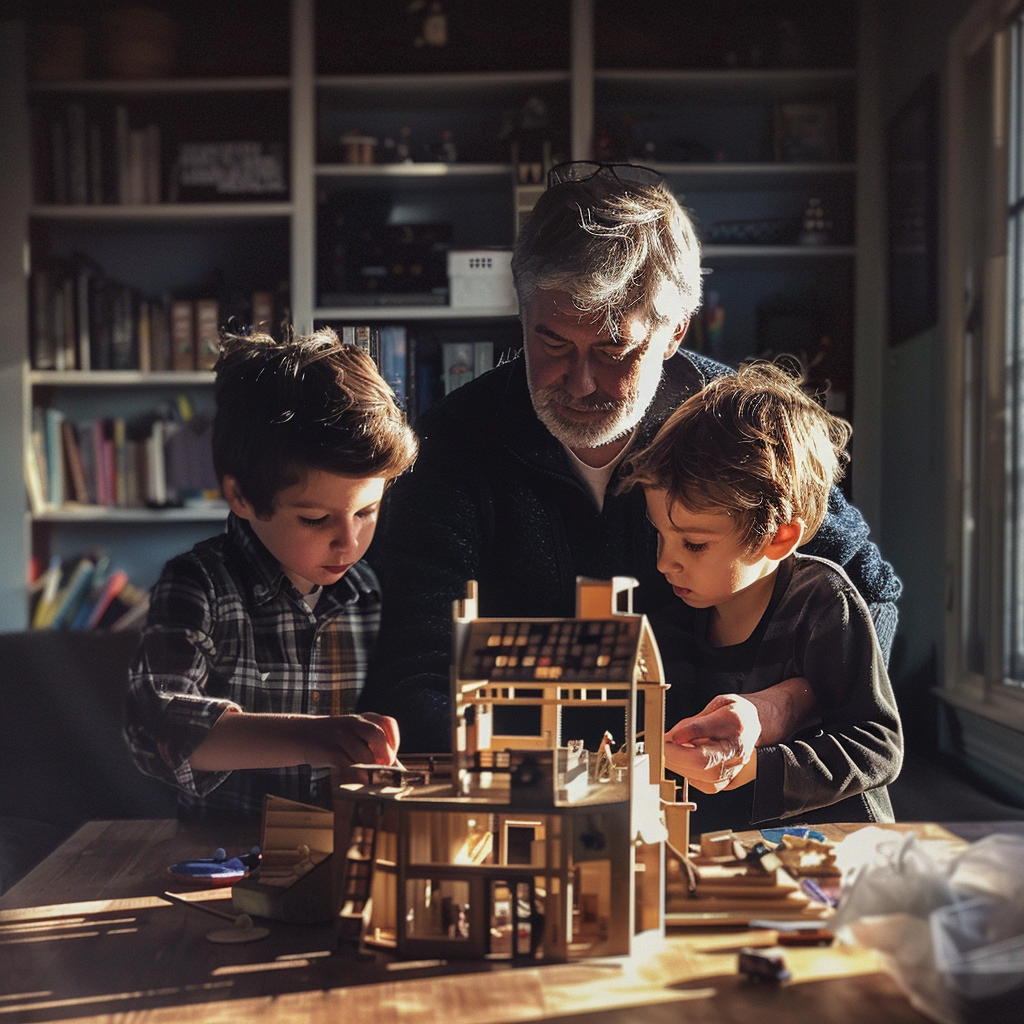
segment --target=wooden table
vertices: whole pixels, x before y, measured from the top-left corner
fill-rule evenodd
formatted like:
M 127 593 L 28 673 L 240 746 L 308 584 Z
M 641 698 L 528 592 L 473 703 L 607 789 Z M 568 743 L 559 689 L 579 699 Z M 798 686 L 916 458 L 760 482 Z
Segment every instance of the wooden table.
M 214 945 L 204 936 L 227 923 L 158 898 L 166 889 L 230 910 L 230 889 L 197 891 L 168 881 L 166 866 L 179 860 L 210 855 L 220 845 L 233 854 L 247 851 L 257 837 L 245 830 L 188 826 L 155 821 L 89 822 L 0 899 L 0 1024 L 19 1021 L 188 1022 L 195 1024 L 254 1019 L 355 1024 L 471 1024 L 558 1019 L 565 1024 L 673 1024 L 685 1018 L 688 1024 L 745 1024 L 764 1019 L 843 1024 L 923 1021 L 869 951 L 846 947 L 786 949 L 792 980 L 780 986 L 754 984 L 736 974 L 736 949 L 747 944 L 772 942 L 774 933 L 705 929 L 670 934 L 661 950 L 640 962 L 606 961 L 544 966 L 409 964 L 335 951 L 330 926 L 304 926 L 270 922 L 270 937 L 245 945 Z

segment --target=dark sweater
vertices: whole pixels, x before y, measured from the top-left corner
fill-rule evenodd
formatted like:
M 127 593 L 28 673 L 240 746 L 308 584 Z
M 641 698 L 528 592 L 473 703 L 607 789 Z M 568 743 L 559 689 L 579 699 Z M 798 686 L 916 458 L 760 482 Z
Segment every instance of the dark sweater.
M 524 360 L 518 357 L 460 388 L 419 419 L 420 455 L 413 472 L 398 480 L 389 493 L 382 522 L 367 558 L 378 572 L 384 597 L 381 636 L 360 707 L 396 716 L 402 732 L 402 750 L 441 751 L 450 746 L 449 673 L 453 600 L 464 597 L 467 580 L 479 582 L 479 615 L 486 617 L 571 617 L 575 610 L 575 577 L 633 576 L 639 583 L 633 610 L 648 613 L 675 597 L 656 567 L 656 532 L 648 522 L 642 490 L 613 493 L 626 464 L 618 465 L 601 510 L 571 467 L 565 450 L 537 419 L 529 395 Z M 843 564 L 872 610 L 883 651 L 891 645 L 901 584 L 868 537 L 868 525 L 835 487 L 826 524 L 805 550 Z M 691 352 L 668 359 L 658 392 L 639 429 L 634 451 L 648 444 L 671 411 L 713 377 L 730 370 Z
M 806 678 L 814 694 L 821 723 L 778 744 L 758 748 L 756 783 L 712 795 L 689 791 L 698 806 L 690 821 L 691 833 L 798 823 L 893 821 L 893 812 L 885 786 L 897 777 L 902 763 L 902 731 L 893 693 L 867 608 L 841 568 L 823 560 L 798 554 L 780 563 L 770 603 L 749 638 L 736 645 L 716 647 L 707 642 L 710 609 L 693 610 L 680 601 L 657 612 L 653 620 L 669 688 L 666 701 L 666 728 L 701 711 L 717 694 L 759 692 L 793 676 Z

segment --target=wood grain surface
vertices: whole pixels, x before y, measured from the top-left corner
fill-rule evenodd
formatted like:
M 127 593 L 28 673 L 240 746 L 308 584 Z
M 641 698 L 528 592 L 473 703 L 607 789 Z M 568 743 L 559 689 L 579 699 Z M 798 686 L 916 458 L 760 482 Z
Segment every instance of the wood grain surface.
M 268 922 L 270 936 L 246 945 L 216 945 L 205 938 L 225 922 L 158 898 L 166 890 L 230 911 L 230 889 L 202 890 L 168 882 L 166 866 L 179 860 L 210 855 L 217 845 L 234 854 L 247 851 L 256 837 L 244 831 L 188 827 L 173 821 L 90 822 L 0 899 L 0 1024 L 10 1021 L 52 1021 L 215 1024 L 250 1020 L 358 1024 L 486 1024 L 557 1019 L 568 1024 L 657 1024 L 684 1019 L 691 1024 L 777 1019 L 835 1024 L 924 1022 L 868 950 L 848 947 L 787 947 L 785 956 L 793 979 L 779 986 L 754 983 L 736 974 L 737 950 L 744 945 L 774 943 L 774 931 L 694 929 L 671 935 L 645 957 L 564 965 L 405 963 L 335 951 L 331 927 Z

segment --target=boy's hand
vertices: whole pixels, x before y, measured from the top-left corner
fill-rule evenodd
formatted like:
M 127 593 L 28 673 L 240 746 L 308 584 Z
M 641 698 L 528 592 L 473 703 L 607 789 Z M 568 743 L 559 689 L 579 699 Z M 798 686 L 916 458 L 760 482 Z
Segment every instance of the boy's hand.
M 314 767 L 347 767 L 353 764 L 370 764 L 391 765 L 395 763 L 399 744 L 399 729 L 396 720 L 390 717 L 368 712 L 364 714 L 313 718 L 308 720 L 308 732 L 304 746 L 304 761 Z

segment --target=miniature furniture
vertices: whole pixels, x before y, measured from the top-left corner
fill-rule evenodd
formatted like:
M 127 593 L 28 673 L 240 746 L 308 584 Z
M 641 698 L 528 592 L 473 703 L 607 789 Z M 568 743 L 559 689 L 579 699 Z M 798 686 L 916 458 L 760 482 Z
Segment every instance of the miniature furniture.
M 666 777 L 663 753 L 665 685 L 657 646 L 646 618 L 631 612 L 632 579 L 578 580 L 576 617 L 569 619 L 478 619 L 475 581 L 455 609 L 452 680 L 452 756 L 385 769 L 368 766 L 371 782 L 335 784 L 335 906 L 339 940 L 395 950 L 404 957 L 570 961 L 587 957 L 632 954 L 664 934 L 665 844 L 687 851 L 689 810 L 684 787 Z M 601 738 L 593 750 L 565 727 L 571 711 L 597 714 Z M 502 732 L 502 711 L 518 712 L 517 730 Z

